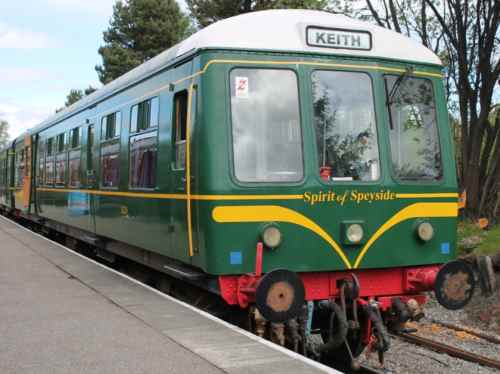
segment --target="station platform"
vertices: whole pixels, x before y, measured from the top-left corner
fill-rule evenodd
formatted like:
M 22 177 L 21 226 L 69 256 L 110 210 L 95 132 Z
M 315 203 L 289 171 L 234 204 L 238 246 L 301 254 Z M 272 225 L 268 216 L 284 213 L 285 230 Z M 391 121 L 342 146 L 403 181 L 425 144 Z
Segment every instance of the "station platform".
M 0 374 L 21 373 L 121 373 L 204 373 L 256 373 L 290 374 L 303 373 L 339 373 L 334 370 L 264 340 L 159 292 L 30 231 L 0 216 Z

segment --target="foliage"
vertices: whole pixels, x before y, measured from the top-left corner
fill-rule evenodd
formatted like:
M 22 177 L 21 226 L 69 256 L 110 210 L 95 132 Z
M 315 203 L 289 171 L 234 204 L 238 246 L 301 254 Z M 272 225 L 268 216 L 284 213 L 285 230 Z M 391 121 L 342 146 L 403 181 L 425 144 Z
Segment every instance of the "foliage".
M 473 237 L 477 237 L 481 240 L 477 247 L 474 249 L 474 253 L 480 255 L 486 255 L 498 253 L 500 250 L 500 224 L 497 224 L 491 227 L 487 230 L 482 230 L 476 225 L 470 222 L 463 222 L 459 224 L 458 231 L 458 242 L 460 243 L 462 240 Z M 458 249 L 459 253 L 464 254 L 467 250 L 459 244 Z
M 317 9 L 322 10 L 327 8 L 331 2 L 327 0 L 238 0 L 186 0 L 189 9 L 192 16 L 200 27 L 205 27 L 217 21 L 240 14 L 254 11 L 270 9 Z
M 9 126 L 8 122 L 4 120 L 0 120 L 0 150 L 7 146 L 9 140 L 9 136 L 8 129 L 9 131 Z
M 181 11 L 175 0 L 127 0 L 123 2 L 118 0 L 113 8 L 113 14 L 109 27 L 103 34 L 105 44 L 97 50 L 103 59 L 103 64 L 95 67 L 101 83 L 106 84 L 176 44 L 188 35 L 191 29 L 189 20 Z
M 459 177 L 462 187 L 468 191 L 467 214 L 472 217 L 486 216 L 492 218 L 497 214 L 495 207 L 499 203 L 500 183 L 500 117 L 498 109 L 491 117 L 492 109 L 495 105 L 493 93 L 500 76 L 500 41 L 497 36 L 500 22 L 500 2 L 493 0 L 378 0 L 354 0 L 359 5 L 352 14 L 359 18 L 372 21 L 381 26 L 420 40 L 426 46 L 440 56 L 445 67 L 445 84 L 449 97 L 448 101 L 450 110 L 459 120 Z
M 69 94 L 67 95 L 65 104 L 66 108 L 75 103 L 81 99 L 85 96 L 89 95 L 97 90 L 97 89 L 91 86 L 90 86 L 84 90 L 78 89 L 71 89 Z

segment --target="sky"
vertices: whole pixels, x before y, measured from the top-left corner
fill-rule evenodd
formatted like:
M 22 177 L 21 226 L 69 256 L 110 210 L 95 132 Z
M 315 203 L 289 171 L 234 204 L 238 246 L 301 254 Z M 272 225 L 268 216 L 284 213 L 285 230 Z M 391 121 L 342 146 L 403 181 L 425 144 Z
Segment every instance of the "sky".
M 54 113 L 56 109 L 63 106 L 67 95 L 72 88 L 84 89 L 90 85 L 97 87 L 101 86 L 94 68 L 102 60 L 96 50 L 103 44 L 102 33 L 108 26 L 115 0 L 0 0 L 0 119 L 9 121 L 11 138 L 20 135 L 27 129 L 36 125 Z M 180 0 L 181 9 L 186 9 L 184 0 Z

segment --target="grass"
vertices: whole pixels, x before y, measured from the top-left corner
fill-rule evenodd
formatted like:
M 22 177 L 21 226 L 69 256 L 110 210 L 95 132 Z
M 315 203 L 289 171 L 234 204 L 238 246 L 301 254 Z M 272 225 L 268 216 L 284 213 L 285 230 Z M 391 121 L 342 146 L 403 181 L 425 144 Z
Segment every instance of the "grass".
M 472 250 L 475 253 L 481 255 L 486 255 L 500 252 L 500 224 L 496 224 L 496 225 L 487 230 L 483 230 L 473 223 L 467 222 L 460 222 L 458 229 L 458 242 L 459 244 L 462 239 L 475 236 L 481 238 L 481 241 L 477 247 Z M 472 251 L 458 244 L 458 249 L 459 254 L 464 254 Z

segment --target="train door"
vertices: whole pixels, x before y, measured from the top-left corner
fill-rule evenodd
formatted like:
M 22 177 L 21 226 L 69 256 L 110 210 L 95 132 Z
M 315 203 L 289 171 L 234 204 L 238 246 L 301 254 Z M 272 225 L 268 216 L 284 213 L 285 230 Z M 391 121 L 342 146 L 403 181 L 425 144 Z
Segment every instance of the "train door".
M 172 244 L 172 250 L 176 252 L 171 255 L 190 263 L 197 250 L 193 232 L 194 230 L 193 219 L 193 205 L 191 199 L 191 189 L 195 179 L 191 172 L 191 161 L 190 156 L 192 152 L 194 130 L 193 113 L 196 106 L 194 100 L 194 87 L 186 82 L 185 86 L 177 90 L 174 96 L 173 103 L 173 116 L 172 137 L 173 153 L 172 170 L 174 193 L 178 196 L 173 201 L 172 217 L 174 232 Z
M 26 211 L 29 209 L 31 188 L 31 159 L 32 161 L 31 152 L 31 138 L 28 134 L 22 142 L 15 144 L 14 167 L 13 174 L 14 172 L 14 207 L 19 210 Z
M 6 204 L 11 208 L 15 208 L 14 193 L 14 185 L 15 185 L 14 181 L 15 151 L 15 144 L 14 142 L 8 150 L 7 161 L 7 199 Z
M 24 155 L 24 163 L 22 189 L 22 210 L 28 211 L 30 207 L 30 202 L 32 187 L 32 139 L 30 135 L 26 135 L 24 141 L 24 149 L 23 147 Z
M 82 150 L 82 158 L 84 161 L 82 166 L 84 173 L 84 177 L 82 180 L 83 191 L 80 192 L 80 198 L 85 200 L 87 206 L 88 218 L 88 230 L 95 233 L 95 198 L 91 191 L 96 190 L 98 184 L 96 167 L 97 163 L 96 158 L 95 124 L 91 121 L 85 129 L 84 127 L 85 135 L 85 146 Z

